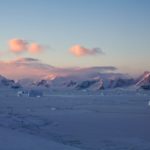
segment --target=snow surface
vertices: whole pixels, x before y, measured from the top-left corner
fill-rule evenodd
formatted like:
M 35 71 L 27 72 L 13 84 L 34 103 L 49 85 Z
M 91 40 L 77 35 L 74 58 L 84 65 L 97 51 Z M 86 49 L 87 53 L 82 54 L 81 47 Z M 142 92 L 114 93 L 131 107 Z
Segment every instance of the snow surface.
M 38 98 L 24 96 L 20 97 L 17 97 L 17 90 L 0 89 L 0 150 L 150 150 L 150 107 L 148 104 L 150 100 L 150 92 L 138 91 L 123 89 L 100 91 L 102 92 L 70 92 L 72 93 L 64 92 L 47 92 L 44 97 Z

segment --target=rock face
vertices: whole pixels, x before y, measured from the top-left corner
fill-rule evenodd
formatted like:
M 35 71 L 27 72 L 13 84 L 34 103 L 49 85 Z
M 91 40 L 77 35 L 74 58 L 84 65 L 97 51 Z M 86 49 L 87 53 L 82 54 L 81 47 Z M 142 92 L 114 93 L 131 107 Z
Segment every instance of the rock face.
M 145 90 L 150 90 L 150 72 L 145 72 L 139 79 L 139 80 L 136 85 Z
M 79 84 L 78 84 L 76 88 L 80 90 L 81 89 L 82 90 L 83 89 L 87 89 L 88 88 L 97 82 L 96 80 L 86 80 L 88 81 L 84 81 Z
M 42 80 L 38 82 L 37 85 L 38 86 L 40 86 L 48 88 L 51 86 L 49 85 L 47 80 Z
M 76 82 L 71 80 L 67 85 L 67 87 L 73 87 L 78 83 Z

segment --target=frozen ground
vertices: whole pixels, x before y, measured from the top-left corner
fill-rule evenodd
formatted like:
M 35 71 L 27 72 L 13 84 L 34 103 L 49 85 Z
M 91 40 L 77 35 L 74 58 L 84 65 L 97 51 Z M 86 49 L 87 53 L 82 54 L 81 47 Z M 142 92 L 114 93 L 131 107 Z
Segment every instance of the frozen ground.
M 148 106 L 148 102 L 150 99 L 149 93 L 130 91 L 126 90 L 122 91 L 107 91 L 103 93 L 89 93 L 83 92 L 61 93 L 59 92 L 47 93 L 45 97 L 39 98 L 17 97 L 15 92 L 3 90 L 0 90 L 0 150 L 76 150 L 150 150 L 150 106 Z

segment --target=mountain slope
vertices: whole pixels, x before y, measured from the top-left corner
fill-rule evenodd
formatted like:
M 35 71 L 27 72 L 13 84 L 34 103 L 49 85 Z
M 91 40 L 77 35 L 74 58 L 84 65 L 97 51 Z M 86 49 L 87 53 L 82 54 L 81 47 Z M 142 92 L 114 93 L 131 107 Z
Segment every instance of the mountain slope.
M 139 80 L 136 85 L 137 86 L 141 88 L 146 90 L 150 90 L 150 72 L 145 72 L 139 79 Z

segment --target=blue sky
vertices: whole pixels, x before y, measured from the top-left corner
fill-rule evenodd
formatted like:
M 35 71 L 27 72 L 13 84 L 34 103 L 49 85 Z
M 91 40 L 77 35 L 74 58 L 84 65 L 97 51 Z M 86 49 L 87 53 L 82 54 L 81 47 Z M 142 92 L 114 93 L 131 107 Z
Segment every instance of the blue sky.
M 21 57 L 32 57 L 41 59 L 44 62 L 56 66 L 64 67 L 77 66 L 115 66 L 124 71 L 133 73 L 137 72 L 141 72 L 145 70 L 149 70 L 150 64 L 150 8 L 150 0 L 73 0 L 40 0 L 42 1 L 34 0 L 1 0 L 0 9 L 0 51 L 8 51 L 8 41 L 14 38 L 18 38 L 40 43 L 48 48 L 41 54 L 32 56 L 29 54 L 21 54 Z M 77 44 L 89 48 L 99 47 L 104 51 L 105 55 L 101 55 L 87 56 L 79 58 L 72 55 L 68 51 L 72 46 Z M 6 54 L 1 56 L 1 60 L 6 60 L 13 59 L 19 56 L 11 53 Z

